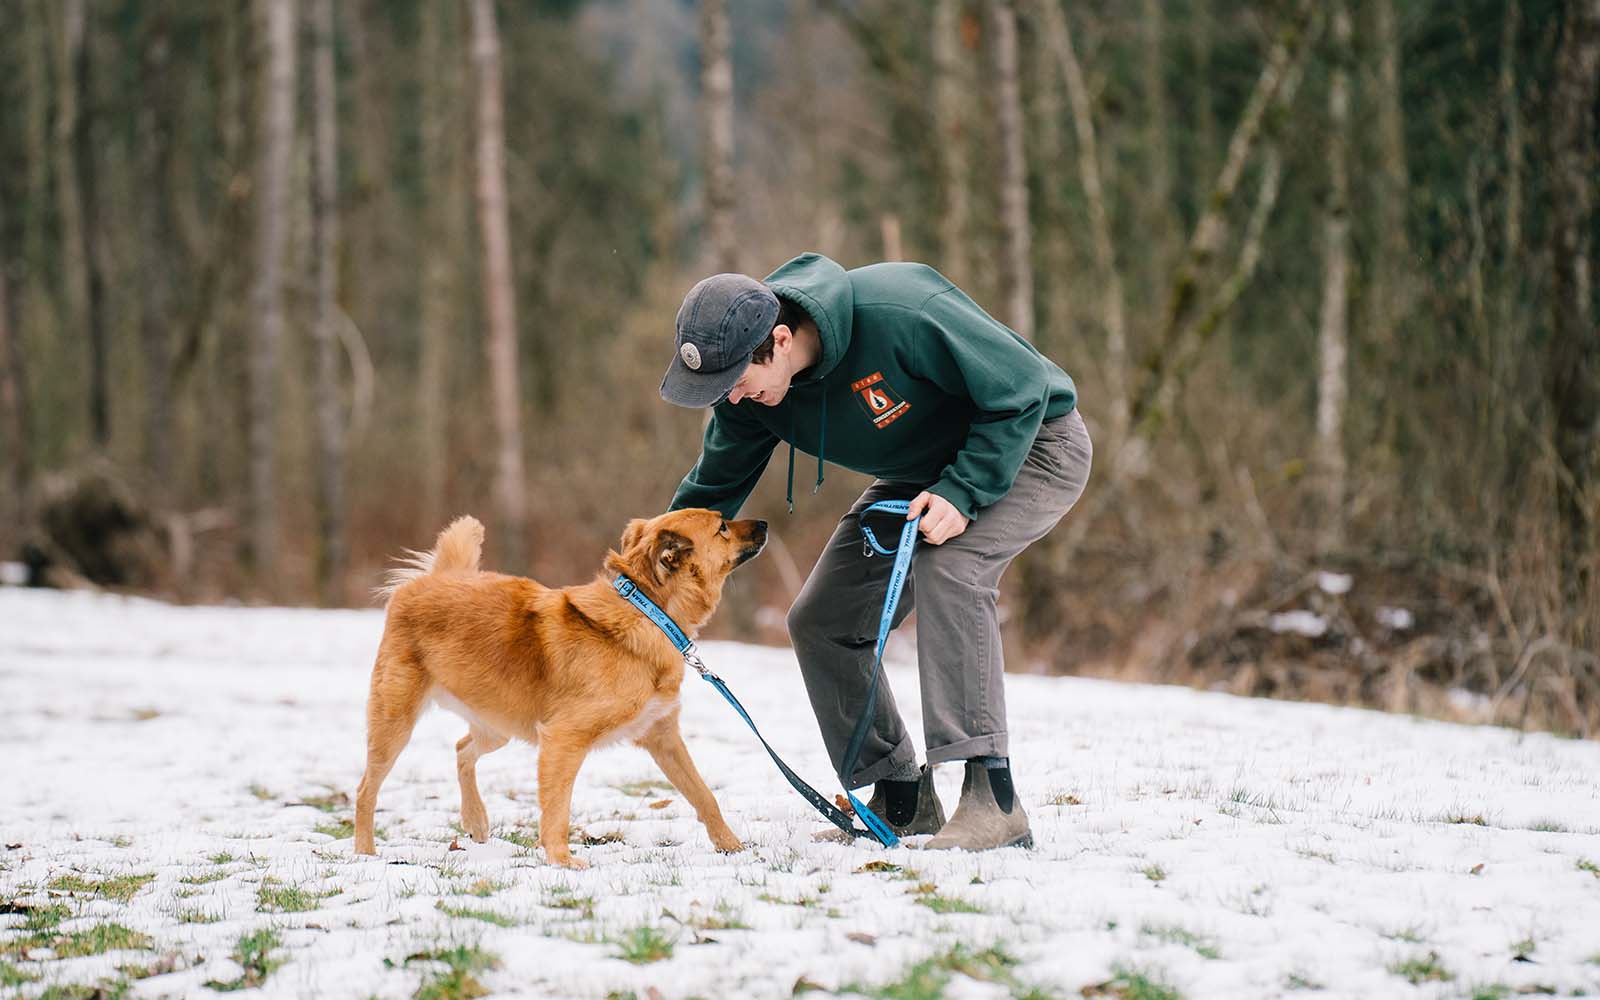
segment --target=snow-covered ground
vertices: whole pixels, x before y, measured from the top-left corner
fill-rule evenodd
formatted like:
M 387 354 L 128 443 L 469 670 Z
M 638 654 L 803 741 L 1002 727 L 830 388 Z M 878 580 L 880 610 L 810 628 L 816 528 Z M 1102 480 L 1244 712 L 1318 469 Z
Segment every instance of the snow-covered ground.
M 287 997 L 470 996 L 469 977 L 494 994 L 556 997 L 788 997 L 799 989 L 890 997 L 1126 996 L 1273 997 L 1502 996 L 1539 987 L 1565 996 L 1600 992 L 1600 744 L 1340 709 L 1079 679 L 1009 677 L 1014 769 L 1039 847 L 972 855 L 812 843 L 822 823 L 788 788 L 737 716 L 707 685 L 685 681 L 685 740 L 748 851 L 716 855 L 691 811 L 640 750 L 622 747 L 589 758 L 572 803 L 583 873 L 548 867 L 535 846 L 534 751 L 516 743 L 479 764 L 495 840 L 456 851 L 454 745 L 464 725 L 438 710 L 426 716 L 379 799 L 380 858 L 355 859 L 345 823 L 363 759 L 363 704 L 381 613 L 174 607 L 134 599 L 0 590 L 0 993 L 31 997 L 53 984 L 127 984 L 131 996 L 202 995 L 210 983 L 262 983 L 261 994 Z M 706 654 L 792 765 L 826 789 L 829 772 L 789 650 L 711 643 Z M 908 714 L 918 704 L 907 642 L 894 642 L 891 681 Z M 961 770 L 941 767 L 940 795 L 954 808 Z

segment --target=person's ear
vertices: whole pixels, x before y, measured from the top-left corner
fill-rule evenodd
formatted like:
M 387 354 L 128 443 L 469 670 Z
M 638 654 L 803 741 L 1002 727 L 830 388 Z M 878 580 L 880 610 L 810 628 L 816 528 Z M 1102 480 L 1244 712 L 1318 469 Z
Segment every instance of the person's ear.
M 787 353 L 793 342 L 793 330 L 788 326 L 780 323 L 772 331 L 774 353 Z

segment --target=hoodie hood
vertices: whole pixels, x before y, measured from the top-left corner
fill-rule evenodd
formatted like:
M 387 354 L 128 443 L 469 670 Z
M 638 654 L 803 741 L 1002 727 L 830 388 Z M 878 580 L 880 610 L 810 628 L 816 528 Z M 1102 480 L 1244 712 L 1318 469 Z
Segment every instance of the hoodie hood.
M 850 277 L 838 263 L 820 254 L 809 252 L 791 259 L 767 277 L 765 282 L 777 296 L 802 307 L 816 324 L 822 347 L 821 359 L 800 377 L 793 384 L 802 385 L 823 380 L 837 365 L 851 343 L 854 293 Z

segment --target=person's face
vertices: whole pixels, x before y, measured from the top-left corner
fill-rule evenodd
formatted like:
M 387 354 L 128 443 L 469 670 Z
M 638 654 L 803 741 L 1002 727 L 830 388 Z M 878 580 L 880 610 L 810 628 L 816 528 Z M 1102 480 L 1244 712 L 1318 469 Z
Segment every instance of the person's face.
M 764 364 L 751 363 L 729 393 L 728 400 L 734 404 L 746 399 L 769 406 L 774 406 L 781 402 L 788 390 L 793 373 L 791 367 L 793 340 L 791 332 L 787 326 L 778 325 L 773 332 L 774 348 L 772 358 Z

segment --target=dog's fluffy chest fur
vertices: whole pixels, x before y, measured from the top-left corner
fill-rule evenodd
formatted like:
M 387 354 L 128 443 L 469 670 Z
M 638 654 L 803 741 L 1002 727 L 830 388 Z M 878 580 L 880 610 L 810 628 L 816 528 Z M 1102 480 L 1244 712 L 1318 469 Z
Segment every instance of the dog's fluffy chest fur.
M 631 742 L 641 738 L 660 721 L 678 708 L 679 698 L 675 696 L 655 695 L 648 699 L 639 714 L 633 719 L 606 733 L 597 741 L 597 745 L 605 745 L 623 742 Z

